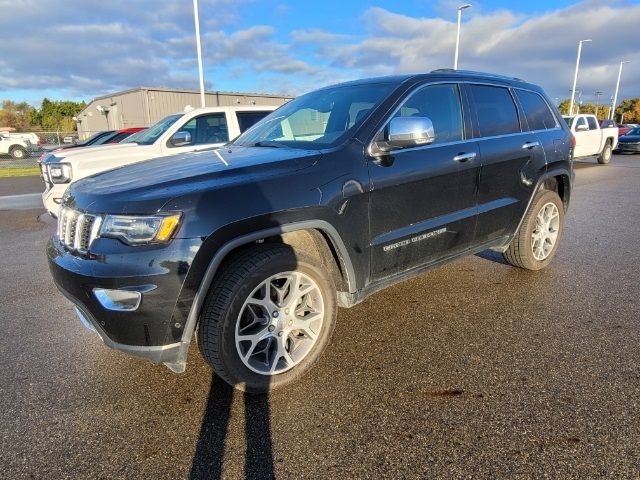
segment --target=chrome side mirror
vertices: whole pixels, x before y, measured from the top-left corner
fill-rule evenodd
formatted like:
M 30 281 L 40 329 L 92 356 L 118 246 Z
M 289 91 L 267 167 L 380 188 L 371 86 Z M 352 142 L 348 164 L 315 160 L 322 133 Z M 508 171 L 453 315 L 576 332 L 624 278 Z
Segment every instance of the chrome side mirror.
M 388 138 L 387 143 L 394 148 L 406 148 L 430 144 L 434 142 L 435 138 L 435 134 L 433 124 L 430 118 L 426 117 L 397 117 L 392 119 L 389 125 Z
M 178 131 L 171 137 L 170 142 L 172 146 L 177 147 L 189 145 L 192 142 L 191 135 L 188 131 Z
M 585 124 L 579 124 L 581 125 L 577 125 L 575 130 L 578 131 L 585 131 L 589 130 L 589 127 Z
M 384 155 L 392 150 L 419 146 L 431 144 L 435 141 L 435 134 L 433 124 L 430 118 L 417 116 L 415 117 L 396 117 L 391 120 L 388 125 L 386 138 L 379 138 L 375 140 L 372 146 L 371 153 L 374 156 Z

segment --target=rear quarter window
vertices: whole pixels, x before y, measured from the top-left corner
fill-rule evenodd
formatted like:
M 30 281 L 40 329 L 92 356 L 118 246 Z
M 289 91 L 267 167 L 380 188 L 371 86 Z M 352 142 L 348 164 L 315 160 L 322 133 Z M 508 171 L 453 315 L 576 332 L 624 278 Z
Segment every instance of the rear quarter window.
M 545 100 L 537 93 L 517 89 L 516 93 L 524 112 L 530 130 L 540 130 L 556 128 L 558 125 L 554 116 Z
M 239 127 L 241 133 L 249 128 L 272 112 L 270 111 L 255 111 L 251 112 L 237 112 Z
M 518 133 L 521 131 L 517 110 L 514 102 L 508 89 L 503 87 L 479 85 L 470 85 L 477 117 L 480 136 L 484 137 Z

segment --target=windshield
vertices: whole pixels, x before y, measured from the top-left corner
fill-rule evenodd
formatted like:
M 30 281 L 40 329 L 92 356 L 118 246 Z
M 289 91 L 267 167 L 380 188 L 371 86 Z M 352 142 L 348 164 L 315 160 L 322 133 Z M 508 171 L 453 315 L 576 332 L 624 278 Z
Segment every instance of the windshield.
M 238 137 L 232 144 L 244 146 L 287 147 L 311 149 L 327 148 L 338 144 L 344 140 L 349 132 L 361 123 L 372 109 L 380 103 L 395 85 L 391 83 L 377 83 L 336 86 L 312 92 L 296 98 L 269 115 Z
M 624 135 L 632 136 L 630 135 L 640 136 L 640 128 L 633 128 Z
M 175 114 L 166 117 L 147 129 L 130 136 L 121 143 L 136 143 L 140 145 L 151 145 L 175 123 L 179 119 L 184 115 L 182 114 Z

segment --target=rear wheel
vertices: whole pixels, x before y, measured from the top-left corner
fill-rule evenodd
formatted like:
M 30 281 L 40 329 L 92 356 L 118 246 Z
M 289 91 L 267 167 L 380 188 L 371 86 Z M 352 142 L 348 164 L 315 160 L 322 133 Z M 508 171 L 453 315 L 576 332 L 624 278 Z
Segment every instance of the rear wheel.
M 13 147 L 10 152 L 10 155 L 15 159 L 23 159 L 27 157 L 28 156 L 28 152 L 23 147 L 17 146 L 18 147 Z
M 564 219 L 564 208 L 561 199 L 555 191 L 541 190 L 536 194 L 519 230 L 503 255 L 506 261 L 511 265 L 530 270 L 538 270 L 547 266 L 556 254 L 563 233 Z
M 212 286 L 198 327 L 198 341 L 201 352 L 219 376 L 237 389 L 252 392 L 264 392 L 291 382 L 310 369 L 327 345 L 334 327 L 336 314 L 335 286 L 321 263 L 314 257 L 298 252 L 285 245 L 272 246 L 262 245 L 244 251 L 227 262 Z
M 608 139 L 601 153 L 598 157 L 598 163 L 601 164 L 607 164 L 610 162 L 612 154 L 612 148 L 611 143 Z

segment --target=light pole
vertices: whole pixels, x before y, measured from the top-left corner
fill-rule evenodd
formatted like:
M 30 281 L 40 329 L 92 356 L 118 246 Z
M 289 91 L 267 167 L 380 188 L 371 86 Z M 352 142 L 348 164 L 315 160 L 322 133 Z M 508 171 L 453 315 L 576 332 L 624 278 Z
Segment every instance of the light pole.
M 202 57 L 200 36 L 199 15 L 198 4 L 198 0 L 193 0 L 194 17 L 196 41 L 197 55 L 199 74 L 200 95 L 201 101 L 201 107 L 205 107 L 205 98 L 204 81 L 203 72 Z
M 595 111 L 594 115 L 597 117 L 599 105 L 599 97 L 604 93 L 601 91 L 595 91 L 594 94 L 596 98 Z
M 613 121 L 615 114 L 615 110 L 616 106 L 620 83 L 623 64 L 628 63 L 630 62 L 628 61 L 621 61 L 619 66 L 619 70 L 617 80 L 614 96 L 612 103 L 612 106 L 609 119 Z
M 591 42 L 591 39 L 579 40 L 579 44 L 577 54 L 576 66 L 574 76 L 571 99 L 570 102 L 569 115 L 573 115 L 573 110 L 574 100 L 576 88 L 578 73 L 580 60 L 582 45 L 585 42 Z
M 460 40 L 461 20 L 462 10 L 472 7 L 472 4 L 465 4 L 458 7 L 457 12 L 457 30 L 455 50 L 454 61 L 454 70 L 458 70 L 459 44 Z

